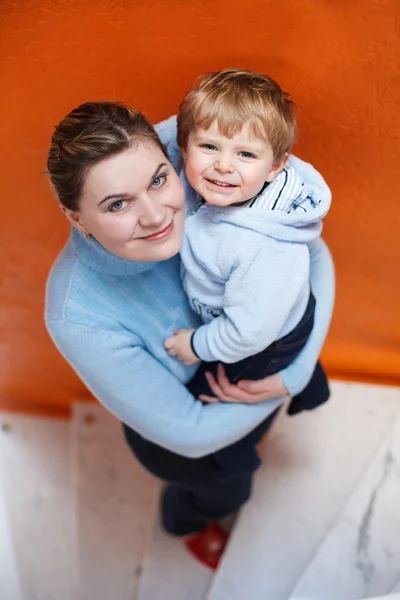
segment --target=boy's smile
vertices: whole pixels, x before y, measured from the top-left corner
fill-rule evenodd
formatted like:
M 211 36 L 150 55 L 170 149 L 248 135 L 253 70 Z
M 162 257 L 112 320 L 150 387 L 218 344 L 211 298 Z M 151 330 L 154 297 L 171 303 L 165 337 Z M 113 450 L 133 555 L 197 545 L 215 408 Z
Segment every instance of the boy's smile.
M 186 150 L 184 154 L 187 178 L 191 185 L 208 203 L 219 206 L 225 206 L 248 201 L 259 193 L 266 181 L 272 181 L 286 163 L 286 158 L 278 164 L 274 162 L 273 151 L 268 141 L 255 137 L 250 131 L 249 123 L 245 123 L 241 130 L 230 138 L 225 137 L 219 133 L 217 123 L 213 122 L 209 129 L 198 129 L 190 133 Z

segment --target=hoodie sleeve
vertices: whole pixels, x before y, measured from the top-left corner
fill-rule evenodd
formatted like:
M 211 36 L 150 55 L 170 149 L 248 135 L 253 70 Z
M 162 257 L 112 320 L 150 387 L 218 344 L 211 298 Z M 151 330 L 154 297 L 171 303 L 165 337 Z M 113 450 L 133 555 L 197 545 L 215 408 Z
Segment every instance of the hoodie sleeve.
M 300 296 L 308 288 L 309 272 L 309 258 L 308 249 L 305 244 L 285 244 L 285 249 L 279 249 L 279 242 L 273 242 L 275 246 L 271 249 L 271 242 L 263 238 L 262 244 L 254 245 L 252 251 L 246 254 L 246 260 L 237 261 L 233 268 L 225 285 L 223 305 L 225 311 L 209 323 L 198 327 L 193 338 L 193 345 L 196 353 L 204 362 L 221 361 L 225 363 L 233 363 L 260 352 L 280 337 L 281 332 Z M 229 247 L 226 254 L 232 255 L 233 249 Z M 240 240 L 238 245 L 243 247 L 244 241 Z
M 320 237 L 309 244 L 310 256 L 310 274 L 311 288 L 316 300 L 314 326 L 306 345 L 293 362 L 279 373 L 290 395 L 294 396 L 303 390 L 310 380 L 321 351 L 329 329 L 333 310 L 335 293 L 335 278 L 334 265 L 328 248 Z

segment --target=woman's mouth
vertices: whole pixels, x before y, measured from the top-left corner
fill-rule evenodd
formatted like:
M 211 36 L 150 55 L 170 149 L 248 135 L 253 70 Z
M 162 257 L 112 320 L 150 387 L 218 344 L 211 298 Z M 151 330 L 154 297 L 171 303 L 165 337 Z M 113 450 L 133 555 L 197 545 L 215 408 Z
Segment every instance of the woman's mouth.
M 169 225 L 162 229 L 154 233 L 147 236 L 140 238 L 146 241 L 156 241 L 163 240 L 169 237 L 173 230 L 174 226 L 174 221 L 172 220 Z

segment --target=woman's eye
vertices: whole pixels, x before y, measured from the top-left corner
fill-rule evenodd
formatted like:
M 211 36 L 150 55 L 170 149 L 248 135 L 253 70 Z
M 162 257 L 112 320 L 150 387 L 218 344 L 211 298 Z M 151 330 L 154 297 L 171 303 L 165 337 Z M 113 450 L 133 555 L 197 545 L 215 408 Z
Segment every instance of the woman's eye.
M 159 176 L 155 178 L 152 184 L 153 189 L 154 188 L 158 188 L 163 186 L 166 181 L 167 177 L 166 175 L 159 175 Z
M 122 210 L 127 207 L 128 202 L 125 200 L 119 200 L 110 205 L 109 210 L 111 212 L 118 212 Z
M 241 153 L 240 151 L 240 155 L 244 158 L 255 158 L 255 155 L 251 153 L 246 151 L 242 151 Z

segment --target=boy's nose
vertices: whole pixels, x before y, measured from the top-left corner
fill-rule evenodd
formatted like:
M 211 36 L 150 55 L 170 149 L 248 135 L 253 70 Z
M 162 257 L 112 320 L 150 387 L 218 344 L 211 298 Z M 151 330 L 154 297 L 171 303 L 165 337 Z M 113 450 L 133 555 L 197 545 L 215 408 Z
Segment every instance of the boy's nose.
M 219 159 L 215 161 L 215 169 L 220 172 L 222 173 L 233 172 L 234 166 L 233 168 L 232 162 L 229 157 L 225 157 L 221 158 L 221 156 Z

